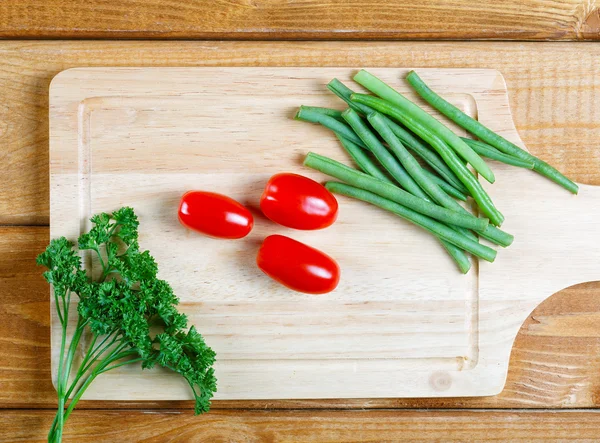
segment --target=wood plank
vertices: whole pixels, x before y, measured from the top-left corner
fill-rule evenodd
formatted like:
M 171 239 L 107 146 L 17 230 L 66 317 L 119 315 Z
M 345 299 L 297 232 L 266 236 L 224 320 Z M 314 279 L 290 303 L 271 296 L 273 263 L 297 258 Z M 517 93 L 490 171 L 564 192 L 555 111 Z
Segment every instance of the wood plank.
M 48 228 L 14 228 L 1 227 L 0 232 L 0 291 L 1 295 L 0 312 L 0 380 L 3 401 L 12 398 L 22 403 L 37 402 L 43 399 L 50 400 L 54 395 L 48 372 L 50 349 L 48 321 L 50 321 L 49 296 L 47 285 L 40 273 L 44 270 L 35 264 L 35 256 L 43 251 L 49 240 Z
M 596 407 L 600 405 L 600 328 L 597 321 L 600 309 L 597 302 L 600 291 L 600 283 L 588 283 L 569 288 L 556 294 L 540 305 L 523 325 L 515 343 L 510 361 L 507 385 L 501 394 L 495 397 L 431 399 L 361 399 L 250 401 L 214 401 L 213 409 L 272 408 L 302 409 L 319 408 L 514 408 Z M 41 276 L 42 269 L 34 265 L 35 256 L 43 250 L 48 241 L 48 227 L 2 227 L 0 231 L 0 291 L 2 295 L 0 331 L 0 408 L 54 407 L 55 393 L 50 380 L 49 312 L 48 288 Z M 192 408 L 191 402 L 88 402 L 80 402 L 80 408 Z
M 249 42 L 12 42 L 0 42 L 0 118 L 0 173 L 4 179 L 4 191 L 0 195 L 0 224 L 47 224 L 49 207 L 48 194 L 48 87 L 52 77 L 62 70 L 77 66 L 379 66 L 455 67 L 492 68 L 500 70 L 506 78 L 512 112 L 521 138 L 533 153 L 549 161 L 578 182 L 600 185 L 600 158 L 598 146 L 600 123 L 600 46 L 574 43 L 502 43 L 496 42 L 462 43 L 457 42 L 415 43 Z
M 82 0 L 28 0 L 16 2 L 4 2 L 0 7 L 0 36 L 6 38 L 120 38 L 281 39 L 495 39 L 504 40 L 599 39 L 598 1 L 576 0 L 565 0 L 558 2 L 550 0 L 510 0 L 499 3 L 492 0 L 484 0 L 479 2 L 442 0 L 423 2 L 412 0 L 312 0 L 300 2 L 277 0 L 189 0 L 169 3 L 168 10 L 160 0 L 141 1 L 136 0 L 89 2 Z
M 187 441 L 194 442 L 294 442 L 299 443 L 324 442 L 381 442 L 404 441 L 436 442 L 497 441 L 525 442 L 596 441 L 600 430 L 600 411 L 499 411 L 481 410 L 475 411 L 437 410 L 429 411 L 399 410 L 361 411 L 318 411 L 304 410 L 275 411 L 265 410 L 220 411 L 197 417 L 184 410 L 158 411 L 101 411 L 77 411 L 69 418 L 64 431 L 64 442 L 112 442 L 116 440 L 131 442 Z M 0 414 L 0 440 L 4 442 L 43 442 L 53 416 L 50 410 L 9 410 Z

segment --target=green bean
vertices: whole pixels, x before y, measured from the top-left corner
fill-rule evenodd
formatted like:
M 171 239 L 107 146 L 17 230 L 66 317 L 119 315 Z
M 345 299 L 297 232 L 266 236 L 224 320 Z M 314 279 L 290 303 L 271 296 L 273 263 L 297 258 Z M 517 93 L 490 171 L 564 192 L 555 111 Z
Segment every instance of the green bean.
M 432 146 L 467 188 L 477 203 L 481 210 L 489 219 L 492 224 L 499 226 L 503 222 L 504 217 L 493 204 L 490 198 L 479 182 L 460 160 L 454 151 L 450 149 L 442 139 L 432 132 L 419 121 L 415 119 L 409 114 L 404 112 L 392 104 L 382 99 L 363 94 L 352 94 L 352 100 L 365 104 L 373 108 L 398 120 Z
M 433 181 L 449 195 L 462 201 L 467 201 L 467 195 L 463 193 L 441 178 L 434 173 L 424 168 L 423 169 L 424 173 L 428 175 L 431 180 Z
M 438 240 L 454 261 L 458 267 L 461 273 L 467 274 L 471 267 L 471 263 L 467 255 L 464 250 L 438 237 Z
M 381 180 L 391 183 L 392 182 L 372 161 L 367 155 L 365 150 L 349 140 L 336 133 L 335 134 L 344 148 L 349 154 L 360 169 L 366 173 Z
M 472 149 L 480 155 L 506 164 L 527 169 L 533 169 L 535 164 L 531 161 L 523 160 L 513 156 L 505 154 L 493 147 L 485 143 L 467 138 L 461 137 Z
M 403 205 L 415 211 L 436 219 L 448 224 L 468 228 L 479 232 L 485 230 L 488 224 L 488 219 L 479 218 L 469 214 L 452 211 L 417 197 L 392 184 L 384 182 L 329 158 L 310 152 L 304 160 L 304 165 L 324 173 L 352 185 L 366 190 Z
M 343 112 L 342 116 L 355 132 L 372 152 L 380 163 L 403 188 L 410 193 L 418 197 L 428 200 L 428 196 L 413 179 L 411 176 L 385 147 L 360 117 L 353 109 L 350 108 Z
M 366 149 L 366 147 L 362 141 L 347 124 L 343 123 L 328 115 L 309 109 L 305 106 L 301 106 L 295 117 L 295 119 L 313 123 L 318 123 L 322 125 L 358 145 Z
M 494 132 L 476 120 L 467 115 L 432 91 L 418 76 L 413 70 L 407 77 L 408 81 L 418 94 L 435 108 L 460 126 L 468 131 L 484 142 L 496 148 L 504 153 L 518 158 L 522 160 L 533 162 L 535 171 L 555 182 L 574 194 L 578 193 L 578 185 L 569 179 L 547 163 L 527 152 Z
M 429 129 L 436 134 L 463 158 L 480 174 L 489 182 L 493 183 L 495 179 L 493 172 L 481 157 L 476 153 L 451 130 L 442 123 L 379 79 L 365 70 L 362 70 L 354 76 L 354 80 L 375 94 L 393 104 Z
M 464 186 L 456 176 L 440 158 L 437 154 L 428 148 L 415 137 L 403 128 L 386 116 L 384 116 L 386 122 L 398 138 L 410 149 L 415 152 L 441 176 L 454 186 L 464 193 L 468 192 Z M 335 78 L 326 86 L 335 94 L 347 103 L 352 109 L 365 115 L 375 111 L 368 106 L 351 101 L 351 95 L 355 92 L 340 81 Z
M 489 224 L 485 230 L 479 233 L 480 236 L 494 243 L 503 247 L 507 247 L 511 245 L 514 240 L 514 236 L 490 224 Z
M 470 239 L 456 232 L 444 224 L 395 202 L 382 197 L 376 194 L 360 188 L 342 183 L 334 182 L 326 182 L 325 187 L 332 192 L 344 195 L 364 201 L 389 211 L 415 224 L 432 233 L 436 236 L 468 252 L 489 262 L 493 262 L 496 256 L 496 251 L 488 247 Z
M 323 107 L 306 106 L 302 106 L 302 108 L 306 111 L 312 111 L 316 112 L 333 117 L 339 120 L 340 119 L 342 118 L 342 113 L 343 111 L 335 109 Z
M 335 78 L 327 84 L 328 89 L 348 104 L 350 108 L 354 109 L 356 112 L 360 112 L 366 116 L 373 110 L 367 106 L 353 102 L 350 98 L 354 91 L 349 88 L 336 78 Z

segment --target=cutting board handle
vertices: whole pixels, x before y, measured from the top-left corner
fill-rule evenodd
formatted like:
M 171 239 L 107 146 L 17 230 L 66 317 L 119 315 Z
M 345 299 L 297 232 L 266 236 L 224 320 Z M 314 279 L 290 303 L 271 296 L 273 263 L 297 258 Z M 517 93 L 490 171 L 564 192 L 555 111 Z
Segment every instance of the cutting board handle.
M 600 186 L 596 186 L 581 184 L 578 195 L 566 200 L 563 209 L 564 217 L 569 221 L 565 223 L 566 234 L 570 242 L 564 250 L 566 271 L 575 271 L 566 273 L 573 277 L 564 282 L 565 286 L 556 289 L 559 290 L 572 285 L 600 279 Z
M 521 294 L 518 299 L 526 303 L 523 307 L 521 322 L 525 321 L 534 309 L 550 296 L 568 287 L 585 282 L 600 280 L 600 186 L 580 184 L 579 195 L 571 195 L 543 177 L 534 175 L 529 177 L 523 189 L 524 196 L 523 201 L 515 201 L 515 205 L 519 205 L 518 211 L 529 215 L 521 221 L 520 227 L 525 230 L 516 236 L 515 243 L 506 252 L 513 255 L 509 258 L 512 264 L 491 279 L 497 283 L 503 275 L 504 282 L 501 290 L 511 294 Z M 498 269 L 490 267 L 492 273 Z

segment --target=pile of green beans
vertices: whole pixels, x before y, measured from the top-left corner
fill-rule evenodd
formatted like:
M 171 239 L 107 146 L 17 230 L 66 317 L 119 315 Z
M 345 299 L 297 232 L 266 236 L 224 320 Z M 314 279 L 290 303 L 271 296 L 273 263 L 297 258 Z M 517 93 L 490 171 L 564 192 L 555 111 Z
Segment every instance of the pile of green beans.
M 457 154 L 471 164 L 475 170 L 491 183 L 495 181 L 494 174 L 482 158 L 477 154 L 452 131 L 421 108 L 404 97 L 399 93 L 379 79 L 365 70 L 362 70 L 353 77 L 355 81 L 410 116 L 414 119 L 430 128 L 438 134 L 440 138 L 453 148 Z
M 438 120 L 367 71 L 361 70 L 353 79 L 376 96 L 356 93 L 336 78 L 326 86 L 349 106 L 345 111 L 320 107 L 301 106 L 295 119 L 319 124 L 333 131 L 343 147 L 360 170 L 354 169 L 330 158 L 311 152 L 305 157 L 305 165 L 342 182 L 326 182 L 326 187 L 333 192 L 370 203 L 393 213 L 433 234 L 453 259 L 461 272 L 467 273 L 472 266 L 467 253 L 490 262 L 496 258 L 496 250 L 479 242 L 478 236 L 502 247 L 508 247 L 514 241 L 514 236 L 498 228 L 505 220 L 468 165 L 492 184 L 496 178 L 482 157 L 516 167 L 533 170 L 549 178 L 572 192 L 577 193 L 577 185 L 549 165 L 496 134 L 437 95 L 412 70 L 406 78 L 415 91 L 435 108 L 479 139 L 475 140 L 458 136 Z M 456 200 L 467 202 L 470 197 L 476 202 L 477 208 L 486 218 L 475 216 Z
M 498 210 L 494 205 L 491 199 L 475 176 L 460 159 L 456 152 L 440 137 L 422 122 L 388 102 L 382 99 L 363 94 L 353 94 L 352 99 L 358 102 L 369 105 L 378 111 L 386 114 L 390 117 L 394 118 L 400 121 L 433 147 L 450 168 L 467 188 L 483 213 L 487 216 L 494 225 L 500 226 L 504 220 L 504 216 Z
M 413 152 L 425 162 L 447 182 L 462 193 L 469 193 L 462 183 L 437 154 L 428 148 L 412 134 L 390 119 L 384 116 L 386 122 L 395 135 Z M 333 79 L 328 85 L 328 88 L 347 103 L 349 107 L 366 116 L 375 110 L 362 104 L 351 101 L 351 97 L 354 92 L 337 79 Z
M 311 152 L 307 156 L 303 164 L 338 179 L 350 185 L 363 189 L 400 204 L 417 212 L 452 225 L 484 232 L 488 225 L 488 220 L 484 218 L 479 218 L 467 212 L 452 211 L 431 202 L 415 196 L 399 187 L 368 175 L 334 160 Z

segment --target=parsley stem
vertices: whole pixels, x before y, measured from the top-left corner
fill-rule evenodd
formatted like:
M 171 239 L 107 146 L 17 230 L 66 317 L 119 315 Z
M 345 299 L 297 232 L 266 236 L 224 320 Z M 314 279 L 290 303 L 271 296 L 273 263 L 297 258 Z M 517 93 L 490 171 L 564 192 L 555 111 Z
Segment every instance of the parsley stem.
M 108 365 L 126 356 L 137 354 L 134 350 L 124 352 L 120 352 L 129 345 L 122 343 L 113 350 L 106 359 L 102 360 L 98 367 L 94 369 L 82 386 L 78 386 L 81 379 L 85 374 L 104 352 L 118 340 L 115 336 L 106 346 L 105 343 L 114 333 L 109 334 L 93 349 L 98 336 L 95 335 L 88 351 L 81 364 L 79 369 L 66 394 L 59 397 L 59 403 L 62 398 L 63 408 L 59 409 L 51 426 L 51 430 L 49 434 L 48 441 L 60 441 L 60 437 L 64 423 L 87 388 L 96 376 L 108 370 L 109 369 L 97 369 L 98 368 L 104 368 Z M 65 412 L 66 402 L 72 393 L 77 388 L 76 393 Z M 87 321 L 82 323 L 82 332 L 87 322 Z M 110 369 L 122 365 L 113 365 Z M 133 362 L 129 360 L 125 363 Z
M 81 367 L 85 368 L 89 360 L 97 360 L 98 356 L 102 354 L 107 348 L 113 345 L 116 341 L 117 337 L 112 335 L 116 332 L 116 330 L 109 333 L 110 334 L 106 334 L 104 338 L 97 346 L 91 345 L 85 357 L 82 362 Z M 107 345 L 106 342 L 112 337 L 111 341 Z M 98 335 L 94 336 L 98 338 Z M 86 368 L 83 372 L 85 372 Z
M 68 321 L 68 301 L 63 298 L 63 302 L 65 305 L 65 322 L 63 325 L 59 366 L 57 381 L 58 404 L 56 422 L 51 429 L 49 436 L 49 441 L 61 441 L 65 418 L 64 410 L 70 391 L 66 393 L 65 391 L 68 381 L 75 353 L 85 326 L 88 323 L 79 316 L 77 325 L 69 346 L 68 351 L 66 356 L 64 355 L 66 346 L 66 340 Z M 68 298 L 70 300 L 70 290 Z
M 132 355 L 137 352 L 133 350 L 124 352 L 120 352 L 124 348 L 128 346 L 128 343 L 124 343 L 111 352 L 111 354 L 101 361 L 96 368 L 94 368 L 81 386 L 77 390 L 64 414 L 64 420 L 68 419 L 68 418 L 85 391 L 97 376 L 108 370 L 107 366 L 128 355 Z
M 121 226 L 121 223 L 119 222 L 115 222 L 110 230 L 108 234 L 109 238 L 112 238 L 115 232 L 117 227 Z
M 89 356 L 88 360 L 82 363 L 80 370 L 80 377 L 84 375 L 94 364 L 104 352 L 116 343 L 118 338 L 116 335 L 109 343 L 106 343 L 101 349 L 100 347 L 105 343 L 106 339 L 101 342 L 90 354 L 88 350 Z M 73 384 L 69 392 L 69 396 L 74 387 Z M 107 336 L 109 338 L 112 333 Z
M 109 275 L 114 273 L 118 273 L 119 271 L 115 269 L 112 269 L 105 273 L 104 272 L 100 280 L 102 282 L 104 282 Z
M 65 355 L 67 328 L 66 321 L 62 323 L 62 332 L 60 352 L 58 372 L 57 377 L 56 384 L 58 400 L 58 404 L 56 420 L 58 428 L 62 430 L 64 423 L 64 416 L 63 416 L 65 404 L 63 381 L 63 371 Z M 54 429 L 52 427 L 48 437 L 49 441 L 54 441 Z M 61 308 L 57 305 L 57 311 Z M 64 301 L 64 294 L 63 296 L 63 303 Z
M 98 257 L 102 268 L 103 269 L 103 273 L 106 272 L 106 266 L 103 259 L 98 246 L 94 246 L 96 247 L 92 248 L 97 254 Z
M 99 374 L 93 370 L 92 372 L 87 378 L 81 387 L 78 389 L 64 414 L 64 420 L 67 420 L 70 414 L 75 407 L 81 397 L 85 391 L 96 377 Z
M 145 360 L 141 357 L 137 358 L 123 361 L 123 362 L 116 364 L 113 365 L 106 368 L 99 372 L 99 373 L 103 373 L 124 365 L 125 365 L 134 363 Z M 135 351 L 129 351 L 128 355 L 134 355 L 138 353 Z M 125 356 L 120 356 L 119 359 L 124 357 Z
M 110 335 L 107 335 L 103 341 L 94 349 L 92 349 L 96 341 L 98 336 L 94 335 L 92 342 L 81 363 L 76 375 L 69 388 L 67 392 L 65 397 L 69 398 L 73 390 L 75 389 L 81 378 L 91 367 L 97 360 L 98 356 L 105 351 L 102 351 L 96 355 L 94 355 L 99 348 L 103 345 Z M 107 347 L 111 345 L 110 343 Z
M 61 311 L 60 303 L 60 299 L 56 292 L 57 291 L 54 291 L 55 303 L 56 310 L 62 327 L 66 323 L 64 322 L 64 318 Z
M 99 337 L 98 334 L 93 334 L 92 340 L 90 341 L 88 349 L 84 358 L 80 364 L 80 368 L 84 366 L 86 362 L 90 355 L 90 353 L 89 351 L 95 347 L 98 337 Z
M 74 357 L 82 334 L 84 330 L 85 324 L 82 318 L 78 317 L 78 322 L 69 347 L 66 363 L 64 370 L 63 378 L 64 382 L 63 387 L 66 387 L 69 377 Z
M 71 295 L 71 290 L 67 291 L 66 303 L 63 304 L 64 310 L 64 314 L 65 322 L 69 321 L 68 320 L 68 315 L 70 307 Z

